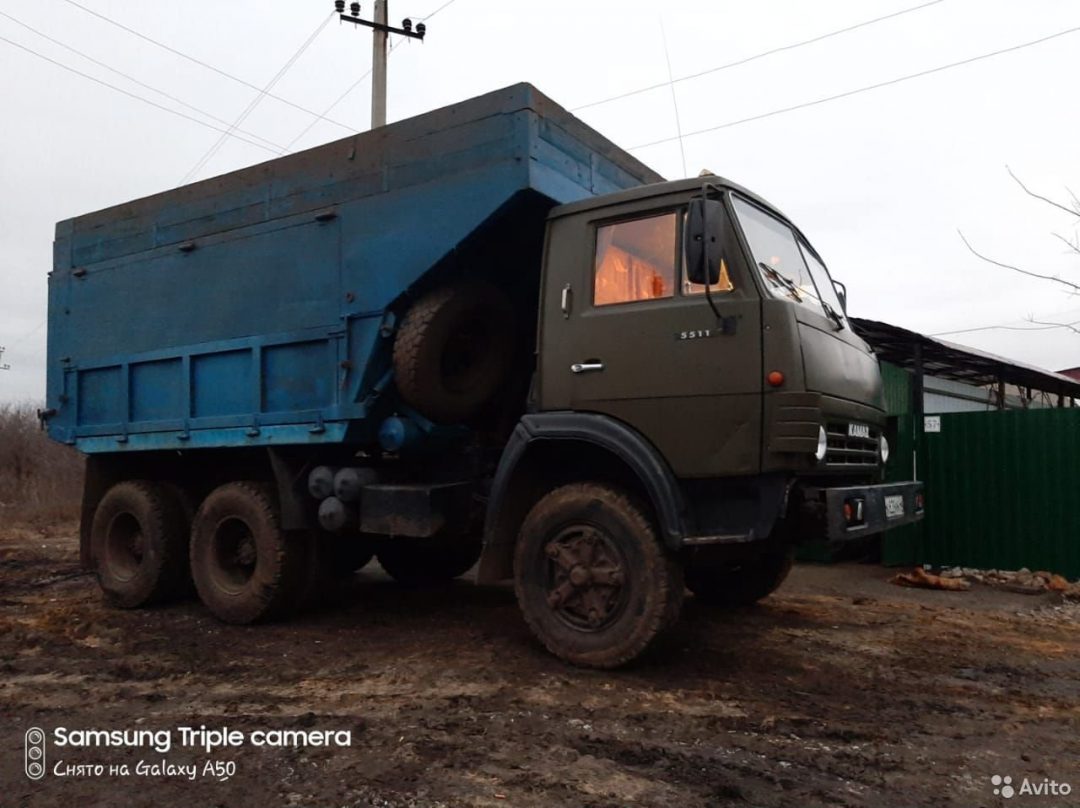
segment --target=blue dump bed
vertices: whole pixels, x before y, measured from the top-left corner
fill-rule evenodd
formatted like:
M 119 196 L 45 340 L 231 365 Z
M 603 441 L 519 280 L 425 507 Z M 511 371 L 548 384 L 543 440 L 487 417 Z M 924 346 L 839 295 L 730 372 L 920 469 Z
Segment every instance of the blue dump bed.
M 396 304 L 424 279 L 493 244 L 506 252 L 506 272 L 538 273 L 538 266 L 523 268 L 514 243 L 542 240 L 545 213 L 551 206 L 663 179 L 527 84 L 520 84 L 417 117 L 233 173 L 59 223 L 49 287 L 47 395 L 50 436 L 89 453 L 147 450 L 370 441 L 391 390 L 390 353 Z

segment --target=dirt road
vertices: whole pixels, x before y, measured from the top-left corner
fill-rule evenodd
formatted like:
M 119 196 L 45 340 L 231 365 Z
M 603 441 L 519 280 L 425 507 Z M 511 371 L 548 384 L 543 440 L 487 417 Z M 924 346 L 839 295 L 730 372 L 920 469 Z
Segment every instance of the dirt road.
M 1013 799 L 1009 805 L 1079 805 L 1080 797 L 1080 608 L 1056 605 L 1051 596 L 1025 596 L 978 587 L 963 594 L 900 589 L 885 582 L 889 572 L 873 566 L 798 567 L 781 591 L 756 608 L 713 612 L 688 599 L 682 623 L 659 649 L 630 669 L 611 673 L 571 669 L 548 656 L 528 634 L 508 588 L 478 588 L 465 580 L 441 591 L 404 591 L 388 581 L 374 563 L 356 577 L 339 608 L 303 616 L 287 624 L 243 628 L 221 625 L 194 602 L 127 613 L 104 607 L 91 577 L 79 574 L 71 530 L 45 533 L 10 530 L 0 540 L 0 772 L 4 806 L 584 806 L 978 806 L 1002 804 L 990 776 L 1071 783 L 1074 795 Z M 246 744 L 207 755 L 195 747 L 160 753 L 149 747 L 59 748 L 55 729 L 168 730 L 201 726 L 251 732 L 280 729 L 349 731 L 349 745 L 295 749 Z M 138 763 L 162 764 L 236 763 L 232 777 L 134 774 Z M 24 775 L 24 732 L 37 725 L 48 739 L 46 777 L 34 782 Z M 127 765 L 132 773 L 86 776 L 53 774 L 56 763 Z

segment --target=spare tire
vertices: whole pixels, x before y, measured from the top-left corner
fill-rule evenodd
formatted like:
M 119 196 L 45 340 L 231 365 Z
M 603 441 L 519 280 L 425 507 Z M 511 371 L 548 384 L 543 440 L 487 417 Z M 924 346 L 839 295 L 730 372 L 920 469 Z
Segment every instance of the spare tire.
M 445 286 L 424 296 L 409 309 L 398 330 L 393 349 L 393 364 L 397 388 L 404 401 L 426 417 L 438 423 L 457 423 L 474 418 L 505 383 L 512 361 L 516 342 L 513 309 L 502 293 L 488 285 L 474 282 Z

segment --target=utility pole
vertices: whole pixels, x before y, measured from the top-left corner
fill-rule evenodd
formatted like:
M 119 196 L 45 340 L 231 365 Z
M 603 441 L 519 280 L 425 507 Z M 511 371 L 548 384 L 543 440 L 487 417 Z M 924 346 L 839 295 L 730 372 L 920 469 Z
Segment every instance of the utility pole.
M 388 0 L 375 0 L 375 23 L 382 27 L 373 29 L 371 125 L 372 129 L 386 125 L 387 58 L 387 42 L 388 38 L 385 28 L 388 23 Z
M 374 21 L 360 19 L 360 2 L 351 2 L 349 15 L 344 14 L 345 4 L 344 0 L 335 0 L 335 8 L 342 21 L 373 28 L 372 90 L 371 125 L 372 129 L 386 125 L 387 75 L 387 47 L 388 35 L 392 33 L 412 38 L 423 40 L 426 33 L 426 25 L 418 22 L 414 31 L 411 19 L 404 19 L 400 28 L 388 25 L 388 0 L 374 0 Z

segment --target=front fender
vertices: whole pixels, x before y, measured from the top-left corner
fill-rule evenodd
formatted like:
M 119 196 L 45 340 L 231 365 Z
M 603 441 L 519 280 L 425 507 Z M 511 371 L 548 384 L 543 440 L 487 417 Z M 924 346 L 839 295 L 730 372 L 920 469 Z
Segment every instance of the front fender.
M 602 452 L 619 463 L 637 479 L 652 505 L 661 539 L 671 550 L 678 550 L 686 533 L 686 505 L 682 491 L 669 466 L 654 446 L 634 429 L 615 419 L 595 413 L 551 412 L 525 415 L 517 425 L 503 452 L 494 478 L 485 519 L 484 546 L 478 578 L 482 584 L 504 579 L 512 575 L 512 557 L 518 529 L 529 509 L 551 487 L 550 477 L 538 476 L 529 467 L 528 458 L 531 450 L 539 446 L 557 448 L 561 442 L 569 449 L 576 445 L 585 445 Z

